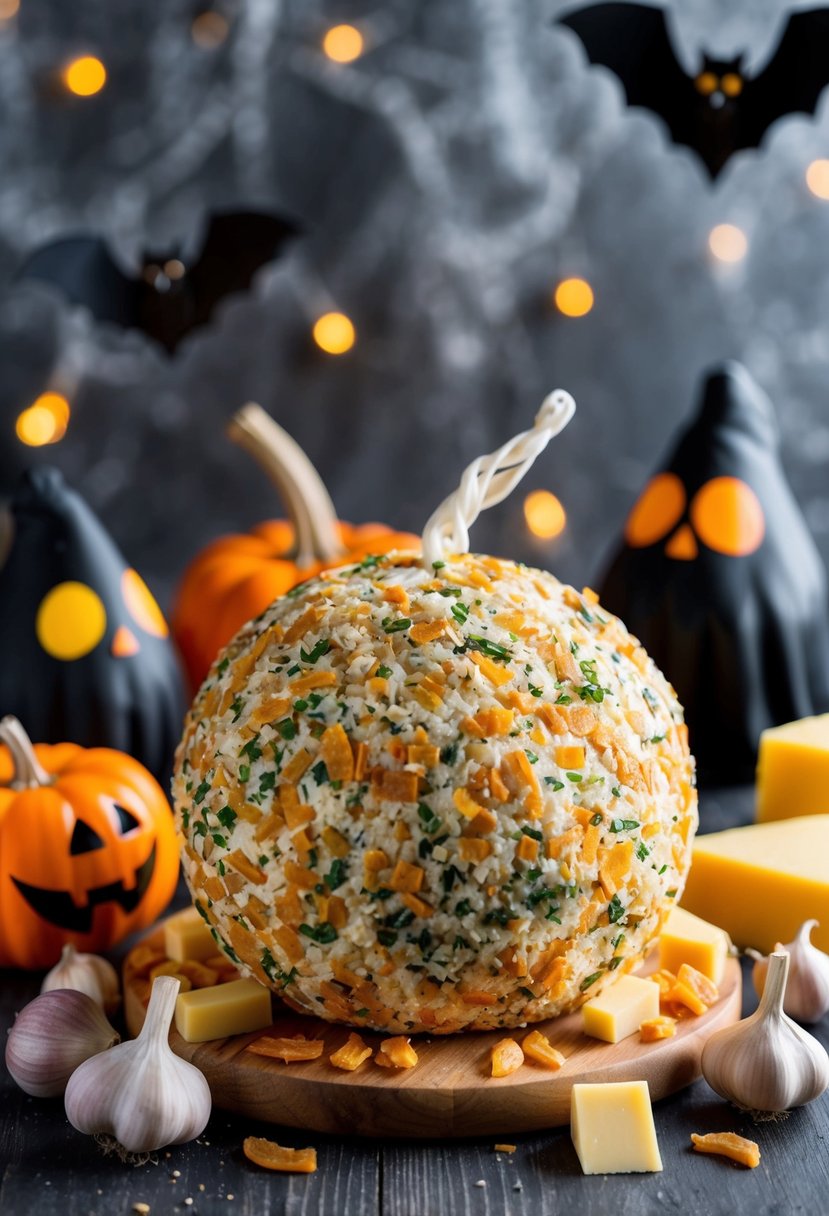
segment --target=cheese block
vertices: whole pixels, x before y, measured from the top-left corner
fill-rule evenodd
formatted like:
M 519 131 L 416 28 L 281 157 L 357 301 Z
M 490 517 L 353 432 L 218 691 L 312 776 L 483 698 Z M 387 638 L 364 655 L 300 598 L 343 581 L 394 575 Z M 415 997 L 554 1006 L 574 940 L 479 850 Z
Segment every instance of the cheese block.
M 571 1093 L 571 1136 L 584 1174 L 603 1174 L 629 1172 L 659 1172 L 663 1169 L 656 1135 L 647 1081 L 628 1081 L 613 1083 L 574 1084 Z
M 752 825 L 697 837 L 693 847 L 693 863 L 681 902 L 684 908 L 724 929 L 738 947 L 751 946 L 767 953 L 779 942 L 790 942 L 805 919 L 815 918 L 820 922 L 813 935 L 813 943 L 826 952 L 829 948 L 829 815 L 808 816 Z
M 237 1035 L 268 1027 L 272 1024 L 270 991 L 255 980 L 241 979 L 216 986 L 192 990 L 179 995 L 176 1002 L 175 1023 L 178 1032 L 185 1041 L 195 1043 Z
M 711 924 L 680 907 L 673 907 L 659 937 L 659 966 L 676 974 L 681 966 L 686 963 L 706 976 L 719 986 L 722 981 L 729 950 L 729 936 L 720 928 Z
M 190 907 L 170 917 L 164 924 L 165 952 L 168 958 L 179 962 L 188 960 L 199 961 L 216 955 L 219 949 L 204 920 L 195 907 Z
M 829 813 L 829 713 L 796 721 L 763 731 L 760 738 L 757 774 L 757 793 L 756 818 L 760 822 L 810 815 Z
M 586 1034 L 610 1043 L 615 1043 L 638 1032 L 640 1023 L 659 1016 L 659 986 L 652 981 L 626 975 L 621 977 L 596 998 L 583 1006 L 583 1029 Z

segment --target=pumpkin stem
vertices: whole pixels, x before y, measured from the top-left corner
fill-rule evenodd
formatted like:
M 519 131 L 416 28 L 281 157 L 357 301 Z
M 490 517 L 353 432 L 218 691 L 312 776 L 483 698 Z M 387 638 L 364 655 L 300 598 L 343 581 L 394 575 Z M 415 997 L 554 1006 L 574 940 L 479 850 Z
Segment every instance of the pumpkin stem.
M 298 567 L 310 566 L 317 562 L 333 563 L 346 554 L 338 538 L 335 508 L 321 478 L 305 453 L 286 431 L 282 428 L 256 403 L 248 403 L 233 415 L 227 429 L 228 436 L 255 459 L 271 479 L 280 495 L 291 519 L 295 534 L 295 561 Z
M 51 777 L 40 764 L 36 756 L 32 743 L 20 722 L 14 716 L 6 715 L 0 722 L 0 742 L 8 747 L 14 767 L 14 772 L 11 786 L 16 789 L 40 787 L 51 784 Z

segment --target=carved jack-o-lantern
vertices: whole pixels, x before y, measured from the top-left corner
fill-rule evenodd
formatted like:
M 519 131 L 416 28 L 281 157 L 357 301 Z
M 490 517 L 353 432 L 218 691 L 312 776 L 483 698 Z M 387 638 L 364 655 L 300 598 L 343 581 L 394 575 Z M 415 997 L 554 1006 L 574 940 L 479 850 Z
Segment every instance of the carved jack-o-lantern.
M 104 951 L 128 934 L 151 924 L 172 898 L 178 875 L 178 848 L 172 816 L 164 793 L 149 773 L 133 759 L 110 749 L 83 749 L 71 743 L 33 748 L 17 720 L 7 716 L 0 726 L 0 801 L 0 966 L 47 967 L 56 961 L 64 944 L 71 941 L 79 950 Z
M 632 509 L 625 528 L 624 541 L 600 587 L 601 601 L 627 623 L 675 685 L 686 711 L 692 747 L 704 780 L 728 782 L 751 779 L 759 733 L 768 726 L 829 709 L 829 621 L 825 570 L 780 465 L 776 422 L 770 402 L 741 366 L 730 363 L 709 377 L 698 415 Z
M 178 665 L 164 617 L 137 571 L 130 569 L 97 518 L 54 468 L 40 467 L 25 474 L 7 512 L 8 550 L 0 572 L 0 712 L 15 714 L 37 739 L 49 742 L 69 740 L 85 746 L 109 746 L 133 755 L 163 780 L 168 774 L 179 733 L 183 695 Z

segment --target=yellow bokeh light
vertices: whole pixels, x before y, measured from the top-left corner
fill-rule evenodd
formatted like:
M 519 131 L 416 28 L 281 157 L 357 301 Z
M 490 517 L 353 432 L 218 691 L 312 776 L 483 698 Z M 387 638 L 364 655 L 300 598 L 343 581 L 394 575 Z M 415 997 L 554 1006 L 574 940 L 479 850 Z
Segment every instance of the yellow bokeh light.
M 11 19 L 18 13 L 20 5 L 20 0 L 0 0 L 0 21 L 6 21 Z
M 555 304 L 561 313 L 570 317 L 581 317 L 587 315 L 592 309 L 594 302 L 594 294 L 590 285 L 586 280 L 574 277 L 562 280 L 555 289 L 554 298 Z
M 356 339 L 356 335 L 354 325 L 346 315 L 338 312 L 329 312 L 319 317 L 313 327 L 313 338 L 317 345 L 325 352 L 334 355 L 340 355 L 351 349 Z
M 524 515 L 528 528 L 534 536 L 544 539 L 551 539 L 561 535 L 566 525 L 566 512 L 559 499 L 551 492 L 544 490 L 536 490 L 527 495 L 524 501 Z
M 818 159 L 810 163 L 806 171 L 806 180 L 808 188 L 817 197 L 823 200 L 829 200 L 829 159 Z
M 332 60 L 339 63 L 348 63 L 357 59 L 362 53 L 364 49 L 364 37 L 356 27 L 346 24 L 341 24 L 332 27 L 327 31 L 323 39 L 322 45 L 324 53 Z
M 68 64 L 64 70 L 63 76 L 64 82 L 69 91 L 78 96 L 91 96 L 97 93 L 104 87 L 107 76 L 106 70 L 101 60 L 93 56 L 82 56 Z
M 43 446 L 61 441 L 66 432 L 70 415 L 69 402 L 61 395 L 52 391 L 43 394 L 30 406 L 19 414 L 16 423 L 16 433 L 21 442 L 29 446 Z
M 738 227 L 732 224 L 724 223 L 715 226 L 709 234 L 709 247 L 711 252 L 718 260 L 728 263 L 736 263 L 744 257 L 748 249 L 748 242 L 745 233 Z
M 226 40 L 229 30 L 229 24 L 227 19 L 222 13 L 212 10 L 207 10 L 198 14 L 194 19 L 191 26 L 191 35 L 194 43 L 203 50 L 215 49 Z

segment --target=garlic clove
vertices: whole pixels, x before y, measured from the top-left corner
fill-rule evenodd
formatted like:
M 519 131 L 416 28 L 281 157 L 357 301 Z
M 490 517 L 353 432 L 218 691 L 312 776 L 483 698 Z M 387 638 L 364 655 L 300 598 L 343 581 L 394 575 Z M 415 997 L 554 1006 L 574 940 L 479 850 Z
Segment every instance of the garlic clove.
M 197 1068 L 174 1054 L 168 1044 L 168 1034 L 180 985 L 173 976 L 158 976 L 154 982 L 144 1024 L 138 1037 L 84 1063 L 72 1075 L 66 1088 L 65 1107 L 68 1119 L 75 1128 L 88 1134 L 112 1136 L 129 1153 L 150 1152 L 170 1144 L 187 1142 L 200 1134 L 208 1121 L 211 1109 L 211 1096 L 207 1081 Z
M 829 1085 L 829 1056 L 821 1044 L 784 1013 L 783 1004 L 790 959 L 786 951 L 778 951 L 769 956 L 765 986 L 757 1011 L 746 1019 L 713 1035 L 703 1047 L 701 1066 L 704 1079 L 721 1096 L 743 1108 L 761 1111 L 782 1111 L 808 1103 L 822 1094 Z
M 829 1010 L 829 956 L 813 945 L 810 939 L 812 930 L 818 926 L 818 920 L 807 920 L 800 928 L 793 942 L 786 945 L 777 944 L 774 950 L 787 952 L 791 959 L 784 1003 L 784 1012 L 799 1022 L 813 1023 L 820 1020 Z M 768 964 L 767 958 L 750 952 L 756 960 L 753 972 L 753 980 L 758 996 L 762 996 Z
M 73 944 L 69 943 L 63 946 L 61 960 L 46 974 L 41 987 L 41 993 L 58 989 L 72 989 L 86 993 L 108 1013 L 116 1012 L 120 1004 L 120 992 L 117 971 L 108 961 L 94 954 L 77 953 Z
M 85 1061 L 118 1043 L 121 1038 L 106 1019 L 99 1005 L 87 994 L 73 990 L 54 990 L 38 996 L 19 1013 L 8 1035 L 5 1054 L 6 1065 L 15 1082 L 28 1094 L 38 1097 L 49 1097 L 63 1094 L 71 1074 Z

